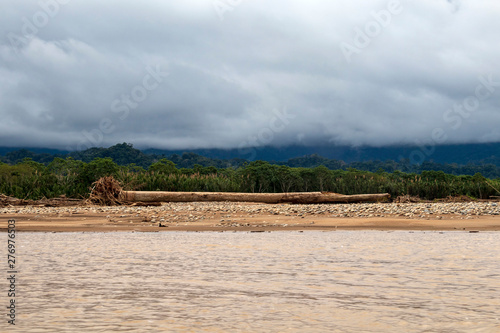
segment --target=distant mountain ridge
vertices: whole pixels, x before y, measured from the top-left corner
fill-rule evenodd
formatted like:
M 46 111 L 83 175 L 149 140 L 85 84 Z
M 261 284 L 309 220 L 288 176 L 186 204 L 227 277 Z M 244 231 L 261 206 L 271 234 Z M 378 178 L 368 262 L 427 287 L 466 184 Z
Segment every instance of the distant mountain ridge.
M 261 147 L 237 149 L 199 149 L 171 150 L 151 148 L 139 150 L 145 155 L 169 156 L 175 154 L 192 153 L 209 158 L 227 160 L 234 159 L 275 161 L 282 162 L 295 158 L 312 155 L 318 155 L 330 159 L 340 160 L 348 163 L 380 160 L 379 161 L 409 159 L 411 164 L 419 164 L 426 161 L 438 163 L 456 163 L 461 165 L 471 163 L 492 163 L 500 167 L 500 143 L 485 143 L 479 144 L 444 145 L 432 147 L 404 146 L 370 147 L 326 146 L 316 146 L 312 147 L 300 146 L 274 147 Z M 59 156 L 83 156 L 96 154 L 100 151 L 123 145 L 119 144 L 108 148 L 91 148 L 84 151 L 74 152 L 45 148 L 19 147 L 0 147 L 0 156 L 21 150 L 26 150 L 36 154 L 41 154 Z
M 47 149 L 24 149 L 0 148 L 0 152 L 5 152 L 0 158 L 0 162 L 15 164 L 28 157 L 38 163 L 49 164 L 55 158 L 71 158 L 88 163 L 96 158 L 111 158 L 119 165 L 126 165 L 133 164 L 146 169 L 152 164 L 164 158 L 168 159 L 175 163 L 178 168 L 191 168 L 196 165 L 205 167 L 212 166 L 218 168 L 238 167 L 256 160 L 263 160 L 275 164 L 286 165 L 292 167 L 305 167 L 309 168 L 323 165 L 330 169 L 343 169 L 354 168 L 373 172 L 382 171 L 390 172 L 399 171 L 411 173 L 418 173 L 429 170 L 443 171 L 450 174 L 461 175 L 472 175 L 478 172 L 489 178 L 500 177 L 500 143 L 488 144 L 453 145 L 434 147 L 386 147 L 382 148 L 364 147 L 357 148 L 341 147 L 289 147 L 279 148 L 269 147 L 248 149 L 240 151 L 236 149 L 229 150 L 211 149 L 183 151 L 151 149 L 141 150 L 134 148 L 132 144 L 123 143 L 107 148 L 92 148 L 82 151 L 69 152 Z M 247 159 L 245 154 L 251 154 L 252 159 Z M 420 163 L 414 163 L 416 159 Z
M 373 161 L 377 160 L 382 161 L 390 160 L 397 161 L 408 159 L 411 164 L 420 164 L 426 161 L 431 161 L 437 163 L 456 163 L 462 165 L 472 163 L 492 163 L 500 167 L 500 143 L 485 143 L 483 144 L 469 144 L 433 146 L 420 147 L 416 146 L 363 147 L 333 146 L 321 146 L 309 147 L 301 146 L 273 147 L 264 147 L 237 149 L 211 149 L 177 150 L 147 149 L 142 151 L 147 154 L 168 155 L 190 152 L 210 158 L 227 159 L 239 158 L 250 160 L 278 161 L 283 162 L 295 158 L 312 155 L 318 155 L 330 159 L 340 160 L 347 163 Z

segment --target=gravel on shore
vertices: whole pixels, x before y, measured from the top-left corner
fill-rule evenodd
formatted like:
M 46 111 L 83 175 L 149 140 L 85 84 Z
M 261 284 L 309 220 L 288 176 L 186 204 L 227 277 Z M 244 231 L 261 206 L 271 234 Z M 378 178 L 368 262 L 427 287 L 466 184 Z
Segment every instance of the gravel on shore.
M 0 208 L 0 214 L 17 214 L 22 215 L 33 214 L 42 216 L 47 215 L 65 216 L 77 214 L 103 214 L 141 217 L 150 222 L 174 222 L 178 220 L 192 222 L 220 216 L 229 218 L 233 215 L 244 214 L 254 218 L 260 215 L 274 215 L 300 217 L 324 216 L 333 218 L 380 217 L 398 217 L 419 219 L 426 218 L 439 219 L 445 217 L 472 218 L 480 216 L 500 215 L 500 205 L 496 202 L 433 203 L 370 203 L 348 204 L 327 204 L 309 205 L 287 204 L 264 204 L 221 202 L 195 202 L 191 203 L 165 203 L 160 206 L 110 206 L 106 207 L 98 206 L 44 207 L 27 206 L 21 207 L 8 207 Z

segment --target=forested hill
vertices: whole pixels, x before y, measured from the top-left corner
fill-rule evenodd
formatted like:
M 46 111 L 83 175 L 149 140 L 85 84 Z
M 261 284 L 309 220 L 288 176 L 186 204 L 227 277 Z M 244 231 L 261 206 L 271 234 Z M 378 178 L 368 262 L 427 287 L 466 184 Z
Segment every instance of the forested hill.
M 172 154 L 155 150 L 142 151 L 134 148 L 131 144 L 123 143 L 107 148 L 93 148 L 77 152 L 68 152 L 49 150 L 34 151 L 26 149 L 13 150 L 1 149 L 0 163 L 15 164 L 29 158 L 39 163 L 48 164 L 57 156 L 64 159 L 70 158 L 88 163 L 96 158 L 111 158 L 119 165 L 128 165 L 132 164 L 146 169 L 153 163 L 165 158 L 175 163 L 178 168 L 191 168 L 196 165 L 205 167 L 212 166 L 218 168 L 236 168 L 251 161 L 236 157 L 227 159 L 219 158 L 212 158 L 191 152 Z M 368 161 L 361 160 L 348 162 L 341 160 L 324 157 L 316 154 L 291 158 L 285 161 L 266 159 L 273 164 L 286 165 L 292 167 L 315 167 L 321 165 L 333 170 L 354 168 L 360 170 L 375 172 L 380 171 L 393 172 L 397 170 L 409 173 L 418 173 L 429 170 L 443 171 L 448 174 L 461 175 L 473 175 L 479 172 L 484 176 L 490 178 L 500 177 L 500 155 L 498 151 L 499 145 L 492 144 L 487 147 L 492 154 L 485 158 L 485 154 L 477 153 L 473 156 L 483 159 L 465 163 L 439 163 L 426 161 L 416 165 L 408 158 L 394 160 L 388 159 L 383 161 L 375 159 Z M 442 148 L 437 147 L 434 154 L 439 156 L 436 152 Z M 257 153 L 257 159 L 265 154 Z
M 170 155 L 159 153 L 147 153 L 135 148 L 131 144 L 123 143 L 107 148 L 92 148 L 82 151 L 69 152 L 59 151 L 54 151 L 50 152 L 43 150 L 40 152 L 36 152 L 29 149 L 9 150 L 0 157 L 0 162 L 11 164 L 15 164 L 20 162 L 27 158 L 40 163 L 47 164 L 51 162 L 55 157 L 64 158 L 71 158 L 76 160 L 80 160 L 87 163 L 97 158 L 110 158 L 119 165 L 127 165 L 134 164 L 140 167 L 147 168 L 152 164 L 162 159 L 166 158 L 175 163 L 178 168 L 190 168 L 197 164 L 203 166 L 213 166 L 218 168 L 237 167 L 244 164 L 246 160 L 239 158 L 225 160 L 207 157 L 193 153 L 172 154 Z
M 460 144 L 432 146 L 409 146 L 363 147 L 338 146 L 332 145 L 307 147 L 303 146 L 269 147 L 261 147 L 245 149 L 199 149 L 189 151 L 196 154 L 213 158 L 224 159 L 240 158 L 250 160 L 279 161 L 285 161 L 302 156 L 308 156 L 314 154 L 330 159 L 342 161 L 348 163 L 373 161 L 377 160 L 384 161 L 388 160 L 397 161 L 407 158 L 414 164 L 420 164 L 424 162 L 468 164 L 481 164 L 490 163 L 500 166 L 500 143 L 484 143 L 482 144 Z M 168 156 L 174 154 L 181 154 L 185 151 L 180 151 L 153 149 L 147 149 L 143 151 L 148 154 L 163 154 Z

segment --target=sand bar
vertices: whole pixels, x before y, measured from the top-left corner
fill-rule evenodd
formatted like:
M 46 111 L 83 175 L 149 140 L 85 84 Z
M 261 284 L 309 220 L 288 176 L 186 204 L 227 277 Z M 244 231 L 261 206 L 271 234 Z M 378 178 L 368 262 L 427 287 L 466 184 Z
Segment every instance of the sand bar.
M 500 231 L 500 204 L 496 202 L 438 203 L 419 203 L 329 204 L 310 205 L 237 203 L 221 202 L 197 203 L 165 203 L 160 206 L 145 207 L 127 206 L 102 207 L 98 206 L 48 207 L 27 206 L 23 207 L 0 207 L 0 231 L 6 231 L 8 219 L 15 219 L 17 231 L 66 232 L 98 232 L 121 231 L 155 232 L 172 231 L 274 231 L 297 230 L 439 230 Z

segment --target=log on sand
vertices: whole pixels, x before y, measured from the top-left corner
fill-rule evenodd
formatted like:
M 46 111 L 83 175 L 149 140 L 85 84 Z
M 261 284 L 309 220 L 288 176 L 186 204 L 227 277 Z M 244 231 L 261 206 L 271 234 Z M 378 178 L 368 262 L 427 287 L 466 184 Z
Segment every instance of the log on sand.
M 390 196 L 388 193 L 380 194 L 371 194 L 343 195 L 335 193 L 323 192 L 306 192 L 284 193 L 241 193 L 219 192 L 173 192 L 151 191 L 123 191 L 120 196 L 120 200 L 130 202 L 221 202 L 225 201 L 234 202 L 247 202 L 268 203 L 272 204 L 279 203 L 313 204 L 326 203 L 345 203 L 368 202 L 375 202 L 387 200 Z

